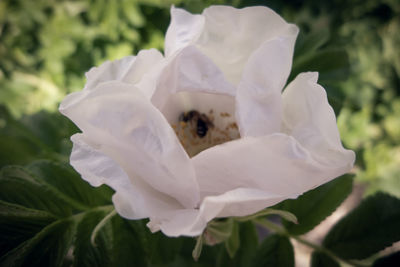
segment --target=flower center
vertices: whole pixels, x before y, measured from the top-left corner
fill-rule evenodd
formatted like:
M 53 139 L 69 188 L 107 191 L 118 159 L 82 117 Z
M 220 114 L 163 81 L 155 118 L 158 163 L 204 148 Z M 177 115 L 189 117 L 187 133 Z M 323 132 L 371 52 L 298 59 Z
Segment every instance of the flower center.
M 211 108 L 206 115 L 206 113 L 202 113 L 196 110 L 191 110 L 181 113 L 179 117 L 178 124 L 173 124 L 171 125 L 179 139 L 182 145 L 190 157 L 192 157 L 204 150 L 213 146 L 237 139 L 240 137 L 237 125 L 234 118 L 231 114 L 225 112 L 221 112 L 217 114 Z

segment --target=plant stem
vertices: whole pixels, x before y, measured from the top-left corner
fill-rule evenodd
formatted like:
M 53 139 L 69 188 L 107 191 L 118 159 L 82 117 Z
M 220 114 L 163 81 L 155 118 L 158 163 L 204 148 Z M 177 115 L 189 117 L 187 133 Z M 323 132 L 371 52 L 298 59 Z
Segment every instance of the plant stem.
M 116 211 L 114 208 L 110 213 L 105 216 L 96 226 L 93 231 L 90 238 L 91 243 L 94 247 L 96 246 L 95 241 L 95 239 L 97 235 L 103 226 L 115 215 L 116 215 Z
M 365 264 L 341 258 L 335 254 L 335 253 L 328 249 L 324 247 L 306 240 L 299 236 L 293 235 L 292 235 L 284 228 L 277 224 L 270 221 L 266 219 L 256 219 L 255 222 L 260 225 L 268 229 L 281 235 L 283 235 L 289 238 L 291 238 L 302 244 L 307 246 L 317 251 L 319 251 L 325 254 L 339 262 L 341 262 L 352 266 L 359 267 L 363 267 L 370 266 L 369 264 Z

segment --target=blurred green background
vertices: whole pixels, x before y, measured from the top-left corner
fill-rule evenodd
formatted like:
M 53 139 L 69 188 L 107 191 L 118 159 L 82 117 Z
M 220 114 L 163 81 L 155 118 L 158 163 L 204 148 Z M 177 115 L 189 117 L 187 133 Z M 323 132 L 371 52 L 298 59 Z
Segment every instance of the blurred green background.
M 84 74 L 90 67 L 99 65 L 106 60 L 112 60 L 136 53 L 141 49 L 153 47 L 163 50 L 163 39 L 170 20 L 169 9 L 172 4 L 194 12 L 200 12 L 210 4 L 224 4 L 240 7 L 255 5 L 265 5 L 271 7 L 288 21 L 299 25 L 301 31 L 297 44 L 292 76 L 299 71 L 312 70 L 321 72 L 321 83 L 327 89 L 330 101 L 338 115 L 338 122 L 344 146 L 357 151 L 356 180 L 365 186 L 365 195 L 381 189 L 400 198 L 400 5 L 398 0 L 335 0 L 327 2 L 305 1 L 264 1 L 224 0 L 210 1 L 188 0 L 78 0 L 1 0 L 0 8 L 0 166 L 11 164 L 26 164 L 37 158 L 47 158 L 67 161 L 70 150 L 69 136 L 77 130 L 69 121 L 58 114 L 57 107 L 62 98 L 69 93 L 83 88 L 85 81 Z

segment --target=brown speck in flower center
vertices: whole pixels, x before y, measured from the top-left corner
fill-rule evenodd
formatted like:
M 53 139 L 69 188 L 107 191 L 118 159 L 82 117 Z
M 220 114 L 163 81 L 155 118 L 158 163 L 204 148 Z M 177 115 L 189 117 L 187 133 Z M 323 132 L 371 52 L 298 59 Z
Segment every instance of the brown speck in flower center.
M 198 137 L 203 138 L 205 137 L 207 133 L 209 128 L 213 128 L 214 126 L 211 120 L 206 115 L 195 110 L 190 110 L 192 111 L 182 113 L 180 116 L 179 121 L 194 123 L 195 125 L 195 133 Z
M 220 117 L 215 118 L 214 112 L 211 108 L 207 114 L 194 110 L 181 113 L 179 117 L 179 121 L 177 125 L 171 125 L 177 135 L 182 145 L 190 157 L 192 157 L 204 150 L 213 146 L 221 144 L 239 138 L 239 132 L 235 121 L 229 113 L 223 112 L 216 115 Z

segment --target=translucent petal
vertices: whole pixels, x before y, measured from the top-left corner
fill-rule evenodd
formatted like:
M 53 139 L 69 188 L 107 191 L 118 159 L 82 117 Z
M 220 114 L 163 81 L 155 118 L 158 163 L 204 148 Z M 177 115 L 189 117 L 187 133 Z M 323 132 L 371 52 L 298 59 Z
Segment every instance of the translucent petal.
M 308 151 L 292 137 L 284 134 L 275 134 L 267 136 L 254 138 L 248 137 L 211 148 L 202 152 L 193 158 L 197 177 L 202 195 L 202 203 L 198 211 L 188 210 L 182 210 L 174 211 L 171 216 L 161 219 L 152 220 L 149 225 L 154 231 L 159 229 L 169 236 L 177 236 L 182 235 L 195 236 L 201 234 L 208 222 L 214 218 L 232 216 L 245 216 L 256 212 L 288 198 L 294 198 L 306 191 L 314 188 L 350 170 L 352 166 L 352 161 L 343 162 L 339 165 L 335 162 L 328 163 L 324 160 L 319 161 L 316 155 Z
M 227 79 L 235 84 L 241 80 L 243 71 L 251 55 L 265 42 L 283 36 L 293 35 L 293 44 L 298 31 L 296 26 L 285 22 L 280 16 L 270 9 L 265 7 L 249 7 L 241 9 L 237 9 L 226 6 L 212 6 L 204 10 L 203 14 L 205 18 L 205 22 L 204 29 L 200 37 L 196 42 L 196 46 L 215 62 L 215 63 L 224 73 Z M 271 63 L 266 59 L 264 63 L 272 66 L 276 62 Z
M 139 83 L 143 78 L 146 79 L 151 75 L 153 80 L 157 70 L 156 66 L 162 65 L 164 59 L 161 53 L 155 49 L 151 49 L 149 50 L 141 50 L 137 56 L 128 56 L 118 60 L 112 61 L 107 61 L 98 67 L 91 68 L 86 74 L 87 81 L 84 90 L 92 90 L 100 83 L 114 80 L 134 84 Z M 139 88 L 144 88 L 151 92 L 155 90 L 153 89 L 141 86 Z
M 293 198 L 304 192 L 316 187 L 350 170 L 352 166 L 352 161 L 346 161 L 339 163 L 322 161 L 315 155 L 300 144 L 293 137 L 283 134 L 273 134 L 265 137 L 247 137 L 210 148 L 192 158 L 202 197 L 219 195 L 237 188 L 253 188 L 268 192 L 275 195 L 282 195 L 288 198 Z
M 163 110 L 165 105 L 168 101 L 170 96 L 182 91 L 189 92 L 198 92 L 214 94 L 222 94 L 232 96 L 234 96 L 236 92 L 236 88 L 226 80 L 223 74 L 213 62 L 206 56 L 193 46 L 188 46 L 183 49 L 173 58 L 169 60 L 168 64 L 164 69 L 158 81 L 156 91 L 152 97 L 152 103 L 161 110 Z
M 326 93 L 323 87 L 317 84 L 318 77 L 318 73 L 314 72 L 300 73 L 287 87 L 283 94 L 283 121 L 282 126 L 284 131 L 292 136 L 307 149 L 321 162 L 332 165 L 339 165 L 348 164 L 350 169 L 353 164 L 355 159 L 355 155 L 353 151 L 347 150 L 342 146 L 334 112 L 328 102 Z
M 139 219 L 148 217 L 154 214 L 159 214 L 163 212 L 183 208 L 175 200 L 153 189 L 139 180 L 130 179 L 127 173 L 123 170 L 119 164 L 101 151 L 102 145 L 93 143 L 91 139 L 86 137 L 82 134 L 76 134 L 70 138 L 73 142 L 73 147 L 70 160 L 71 165 L 81 174 L 82 178 L 89 182 L 93 186 L 99 186 L 105 183 L 116 191 L 113 197 L 113 202 L 119 214 L 124 217 L 131 219 Z
M 282 18 L 272 10 L 266 7 L 249 7 L 241 9 L 237 9 L 227 6 L 211 6 L 203 11 L 202 15 L 193 15 L 181 9 L 171 8 L 172 21 L 167 33 L 165 44 L 166 56 L 169 56 L 186 46 L 194 44 L 206 55 L 213 60 L 216 65 L 222 70 L 228 80 L 236 85 L 242 77 L 242 72 L 251 54 L 261 46 L 266 41 L 282 36 L 293 35 L 296 37 L 298 30 L 296 26 L 285 22 Z M 270 64 L 267 60 L 264 64 Z
M 291 69 L 295 34 L 284 37 L 283 36 L 268 41 L 262 44 L 250 57 L 244 70 L 242 80 L 239 82 L 236 100 L 237 106 L 236 114 L 241 136 L 260 136 L 269 134 L 280 131 L 282 110 L 281 103 L 281 92 L 285 84 Z
M 193 207 L 197 205 L 199 200 L 198 189 L 193 168 L 188 156 L 180 144 L 174 132 L 164 117 L 139 90 L 130 85 L 114 81 L 101 83 L 95 90 L 82 92 L 69 95 L 60 106 L 60 111 L 74 122 L 83 132 L 86 136 L 102 147 L 102 152 L 118 163 L 129 176 L 133 183 L 140 180 L 157 191 L 175 199 L 185 207 Z
M 256 189 L 248 188 L 238 188 L 217 196 L 210 196 L 205 198 L 199 210 L 183 210 L 173 211 L 167 218 L 161 219 L 152 219 L 148 225 L 152 231 L 160 230 L 165 234 L 169 236 L 178 236 L 182 235 L 189 236 L 197 236 L 201 234 L 206 227 L 208 222 L 217 217 L 240 216 L 244 216 L 252 214 L 264 208 L 276 204 L 287 197 L 272 194 L 268 192 Z
M 171 22 L 168 28 L 165 39 L 165 53 L 166 57 L 168 57 L 175 53 L 180 49 L 191 44 L 198 38 L 202 31 L 204 24 L 204 17 L 201 15 L 194 15 L 182 9 L 176 8 L 173 5 L 171 8 Z

